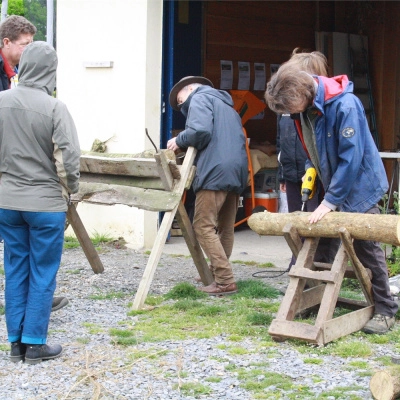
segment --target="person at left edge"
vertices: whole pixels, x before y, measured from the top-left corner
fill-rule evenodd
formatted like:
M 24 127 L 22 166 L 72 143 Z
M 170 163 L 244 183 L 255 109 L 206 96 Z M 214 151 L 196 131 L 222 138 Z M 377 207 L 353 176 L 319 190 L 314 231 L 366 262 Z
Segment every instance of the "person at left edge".
M 37 30 L 33 24 L 23 16 L 11 15 L 4 20 L 0 25 L 0 92 L 6 90 L 11 89 L 16 87 L 18 83 L 18 66 L 23 51 L 28 44 L 32 42 Z M 52 311 L 58 310 L 67 305 L 69 301 L 66 297 L 60 296 L 53 297 L 52 307 Z
M 70 194 L 78 191 L 79 185 L 80 147 L 74 122 L 65 104 L 52 96 L 55 85 L 57 65 L 57 55 L 53 47 L 44 42 L 37 41 L 26 46 L 20 60 L 19 83 L 17 88 L 0 92 L 0 233 L 4 239 L 5 300 L 6 304 L 5 311 L 8 339 L 11 344 L 11 361 L 16 362 L 25 359 L 25 363 L 32 364 L 57 357 L 62 353 L 61 345 L 46 345 L 53 296 L 56 285 L 56 278 L 62 255 L 66 214 Z

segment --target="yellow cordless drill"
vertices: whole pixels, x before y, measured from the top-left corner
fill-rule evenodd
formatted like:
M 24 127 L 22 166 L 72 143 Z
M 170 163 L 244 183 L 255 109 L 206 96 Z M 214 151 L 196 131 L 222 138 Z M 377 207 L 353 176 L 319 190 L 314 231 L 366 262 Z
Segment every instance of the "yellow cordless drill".
M 307 201 L 312 198 L 315 192 L 315 184 L 317 173 L 316 174 L 316 169 L 312 167 L 311 167 L 306 170 L 305 177 L 303 181 L 301 189 L 302 201 L 302 206 L 301 211 L 304 211 L 304 208 Z

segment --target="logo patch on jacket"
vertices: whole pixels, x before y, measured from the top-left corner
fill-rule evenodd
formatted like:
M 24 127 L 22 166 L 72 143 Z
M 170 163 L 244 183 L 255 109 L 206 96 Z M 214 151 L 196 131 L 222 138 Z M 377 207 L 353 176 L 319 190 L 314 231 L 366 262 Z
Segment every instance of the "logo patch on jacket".
M 355 132 L 354 128 L 346 127 L 348 128 L 344 128 L 342 132 L 342 136 L 346 138 L 350 138 L 350 137 L 354 136 Z

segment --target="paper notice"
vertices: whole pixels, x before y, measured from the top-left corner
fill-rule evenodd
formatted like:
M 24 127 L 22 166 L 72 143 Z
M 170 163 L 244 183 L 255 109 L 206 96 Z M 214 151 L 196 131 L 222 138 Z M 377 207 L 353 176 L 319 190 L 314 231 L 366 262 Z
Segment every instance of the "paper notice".
M 232 89 L 233 75 L 233 66 L 232 61 L 221 60 L 220 62 L 221 68 L 221 80 L 220 89 Z
M 239 60 L 238 65 L 239 73 L 238 86 L 238 90 L 249 90 L 250 86 L 250 63 L 248 62 L 240 62 Z
M 255 75 L 254 86 L 254 90 L 258 90 L 263 91 L 266 89 L 266 78 L 265 67 L 265 63 L 254 63 L 254 71 Z

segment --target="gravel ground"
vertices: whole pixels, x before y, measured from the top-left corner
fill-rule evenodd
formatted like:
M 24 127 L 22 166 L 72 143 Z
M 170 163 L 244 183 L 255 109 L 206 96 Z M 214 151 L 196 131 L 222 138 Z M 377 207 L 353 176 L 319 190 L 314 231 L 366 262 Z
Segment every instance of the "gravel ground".
M 371 399 L 369 388 L 370 377 L 348 364 L 355 359 L 346 359 L 324 354 L 322 364 L 305 363 L 304 359 L 309 356 L 298 352 L 289 342 L 277 343 L 261 352 L 250 350 L 259 348 L 259 338 L 250 338 L 234 344 L 249 349 L 249 353 L 242 355 L 231 355 L 222 345 L 233 345 L 224 335 L 207 339 L 138 344 L 134 350 L 143 350 L 147 355 L 163 353 L 157 357 L 134 360 L 130 357 L 134 347 L 121 347 L 113 345 L 107 330 L 112 327 L 121 327 L 121 322 L 138 318 L 127 316 L 127 304 L 134 299 L 130 297 L 110 300 L 91 300 L 88 295 L 113 291 L 131 293 L 136 291 L 148 258 L 146 254 L 129 249 L 112 246 L 101 252 L 100 256 L 105 267 L 105 273 L 97 275 L 93 273 L 81 249 L 66 250 L 63 255 L 56 294 L 67 296 L 70 301 L 69 305 L 51 315 L 49 337 L 49 343 L 61 343 L 64 348 L 63 355 L 58 359 L 31 366 L 20 363 L 14 364 L 9 361 L 8 347 L 4 316 L 0 316 L 0 396 L 1 400 L 61 399 L 192 399 L 176 388 L 184 382 L 206 383 L 212 389 L 211 393 L 197 398 L 210 399 L 252 399 L 251 393 L 244 389 L 237 374 L 226 366 L 233 365 L 250 370 L 254 368 L 255 363 L 264 363 L 265 372 L 276 372 L 291 376 L 296 384 L 311 387 L 314 394 L 308 397 L 298 393 L 298 398 L 316 398 L 320 394 L 339 387 L 354 386 L 361 388 L 340 397 L 323 397 L 330 399 Z M 150 288 L 150 294 L 164 294 L 179 282 L 186 281 L 193 283 L 197 273 L 190 258 L 163 255 Z M 260 269 L 255 266 L 233 264 L 236 280 L 252 278 L 251 274 Z M 393 345 L 374 345 L 374 356 L 393 356 Z M 286 274 L 278 278 L 268 279 L 268 283 L 281 289 L 287 285 L 288 279 Z M 281 392 L 272 386 L 266 390 L 277 399 L 287 399 L 291 391 Z M 92 332 L 82 323 L 91 323 L 104 329 Z M 381 366 L 371 359 L 370 368 L 378 370 Z M 219 382 L 206 382 L 207 377 L 221 377 Z M 0 299 L 3 303 L 4 279 L 2 281 Z M 260 382 L 266 377 L 259 375 Z M 3 252 L 0 244 L 1 258 Z

